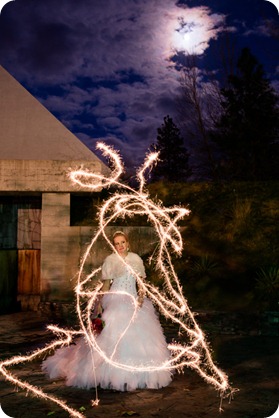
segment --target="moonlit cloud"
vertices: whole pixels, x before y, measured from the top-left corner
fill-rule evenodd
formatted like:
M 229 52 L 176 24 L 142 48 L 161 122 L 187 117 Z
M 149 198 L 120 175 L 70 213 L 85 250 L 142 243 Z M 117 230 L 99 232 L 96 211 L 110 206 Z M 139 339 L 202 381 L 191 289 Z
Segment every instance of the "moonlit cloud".
M 35 5 L 24 1 L 15 3 L 10 18 L 15 23 L 16 31 L 10 26 L 6 28 L 6 38 L 9 42 L 0 42 L 0 54 L 5 56 L 6 68 L 17 66 L 16 76 L 37 95 L 40 101 L 82 139 L 97 136 L 100 130 L 104 138 L 109 137 L 121 141 L 128 151 L 128 141 L 132 142 L 131 159 L 134 146 L 147 150 L 151 142 L 156 140 L 157 129 L 162 123 L 164 115 L 174 113 L 175 101 L 179 86 L 179 75 L 171 60 L 176 50 L 183 51 L 194 48 L 197 54 L 202 54 L 208 47 L 211 39 L 215 39 L 224 28 L 225 19 L 224 15 L 212 14 L 209 8 L 205 7 L 190 8 L 186 6 L 177 6 L 174 0 L 144 0 L 138 1 L 124 0 L 116 4 L 115 0 L 107 0 L 105 7 L 103 0 L 77 2 L 62 0 L 58 3 L 53 0 Z M 188 41 L 180 33 L 182 26 L 184 31 L 191 27 Z M 76 121 L 80 116 L 84 114 L 84 126 Z M 59 91 L 52 92 L 52 86 L 59 86 Z M 42 89 L 45 85 L 46 94 L 42 94 Z
M 168 28 L 167 32 L 169 33 L 168 47 L 169 51 L 173 50 L 182 51 L 186 53 L 202 55 L 209 46 L 210 41 L 217 38 L 219 33 L 225 31 L 225 15 L 221 14 L 212 13 L 209 7 L 204 6 L 192 8 L 185 7 L 180 7 L 179 13 L 176 9 L 178 8 L 173 8 L 166 23 Z

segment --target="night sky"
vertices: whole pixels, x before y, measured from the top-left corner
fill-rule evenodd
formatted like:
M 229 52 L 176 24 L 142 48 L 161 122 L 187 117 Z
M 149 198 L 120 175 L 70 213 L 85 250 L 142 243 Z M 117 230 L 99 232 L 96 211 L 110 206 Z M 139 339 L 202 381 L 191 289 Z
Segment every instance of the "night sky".
M 220 75 L 221 61 L 228 44 L 233 45 L 236 59 L 242 48 L 248 46 L 263 66 L 275 89 L 279 91 L 279 22 L 278 11 L 272 3 L 261 0 L 168 0 L 16 0 L 5 4 L 0 16 L 0 63 L 8 71 L 50 111 L 94 152 L 96 141 L 102 139 L 120 150 L 128 167 L 132 168 L 140 164 L 151 143 L 156 142 L 157 128 L 162 125 L 164 116 L 169 114 L 179 126 L 176 116 L 177 99 L 180 89 L 180 71 L 185 62 L 184 55 L 195 53 L 198 57 L 197 63 L 203 76 L 204 69 L 216 72 L 216 78 Z

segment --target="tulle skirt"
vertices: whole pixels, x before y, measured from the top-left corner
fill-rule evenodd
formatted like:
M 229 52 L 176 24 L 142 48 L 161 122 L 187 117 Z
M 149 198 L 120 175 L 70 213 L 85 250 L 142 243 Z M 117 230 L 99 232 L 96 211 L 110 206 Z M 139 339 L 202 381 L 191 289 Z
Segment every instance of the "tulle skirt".
M 44 361 L 42 367 L 50 378 L 65 377 L 67 386 L 74 386 L 82 388 L 100 387 L 105 389 L 126 390 L 130 391 L 140 388 L 149 388 L 156 389 L 166 386 L 171 382 L 172 374 L 166 366 L 171 357 L 158 317 L 150 300 L 145 298 L 142 308 L 137 309 L 129 295 L 120 295 L 106 294 L 103 299 L 104 312 L 102 317 L 105 323 L 104 329 L 96 338 L 99 349 L 93 349 L 91 345 L 84 337 L 80 337 L 74 344 L 58 349 L 55 354 Z

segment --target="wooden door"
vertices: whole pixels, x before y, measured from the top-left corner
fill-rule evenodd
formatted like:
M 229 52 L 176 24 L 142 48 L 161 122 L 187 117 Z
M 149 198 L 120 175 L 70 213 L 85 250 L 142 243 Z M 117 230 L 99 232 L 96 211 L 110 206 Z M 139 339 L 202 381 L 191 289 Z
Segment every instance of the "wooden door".
M 18 295 L 40 295 L 40 250 L 26 250 L 18 250 Z
M 40 269 L 41 225 L 41 197 L 9 196 L 0 196 L 0 313 L 7 313 L 22 309 L 36 310 L 40 301 Z

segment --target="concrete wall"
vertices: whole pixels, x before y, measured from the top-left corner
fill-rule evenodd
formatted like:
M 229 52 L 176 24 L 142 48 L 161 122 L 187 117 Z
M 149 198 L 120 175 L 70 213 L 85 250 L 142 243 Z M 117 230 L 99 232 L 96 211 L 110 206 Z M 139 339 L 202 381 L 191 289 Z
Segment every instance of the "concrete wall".
M 65 299 L 70 291 L 70 280 L 73 276 L 72 271 L 72 261 L 77 259 L 77 252 L 78 238 L 70 227 L 70 193 L 43 193 L 42 198 L 42 213 L 41 236 L 41 288 L 44 300 L 64 298 Z
M 67 192 L 80 190 L 78 186 L 73 184 L 68 177 L 67 173 L 71 170 L 79 169 L 82 166 L 94 173 L 98 172 L 101 173 L 105 171 L 108 175 L 109 173 L 108 169 L 97 160 L 92 162 L 76 161 L 40 160 L 0 160 L 0 191 L 2 192 Z

